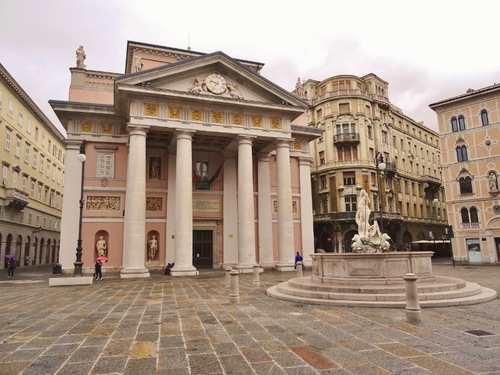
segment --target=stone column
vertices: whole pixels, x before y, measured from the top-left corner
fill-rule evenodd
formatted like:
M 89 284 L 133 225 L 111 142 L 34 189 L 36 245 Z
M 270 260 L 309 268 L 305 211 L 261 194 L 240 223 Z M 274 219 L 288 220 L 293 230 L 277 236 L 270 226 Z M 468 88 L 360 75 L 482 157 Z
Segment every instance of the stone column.
M 176 199 L 176 161 L 176 152 L 175 147 L 169 148 L 168 161 L 168 185 L 167 206 L 166 229 L 166 250 L 165 263 L 170 263 L 175 262 L 175 235 L 176 217 L 175 213 Z
M 309 260 L 310 259 L 308 255 L 314 253 L 314 238 L 313 217 L 312 194 L 310 173 L 310 169 L 312 158 L 308 157 L 299 157 L 300 181 L 300 212 L 301 222 L 302 244 L 302 251 L 305 263 L 307 256 L 307 264 L 310 265 Z M 337 241 L 337 237 L 333 240 Z
M 145 266 L 145 254 L 146 244 L 145 231 L 146 189 L 146 136 L 147 128 L 129 125 L 130 132 L 129 139 L 129 148 L 126 187 L 125 212 L 124 231 L 123 268 L 120 274 L 121 278 L 141 278 L 150 277 L 149 271 Z
M 228 266 L 232 267 L 238 265 L 238 211 L 236 201 L 237 203 L 237 183 L 236 152 L 232 153 L 225 153 L 226 160 L 223 166 L 223 235 L 223 253 L 224 267 Z
M 278 210 L 278 258 L 277 270 L 282 271 L 293 271 L 295 255 L 292 204 L 291 179 L 289 145 L 290 139 L 278 140 L 276 151 L 277 167 L 277 188 Z
M 253 266 L 255 262 L 255 224 L 253 180 L 252 140 L 251 137 L 243 136 L 238 137 L 239 142 L 238 147 L 238 265 L 235 267 L 243 272 L 252 272 Z
M 66 189 L 65 189 L 62 207 L 62 216 L 61 225 L 59 262 L 62 266 L 62 274 L 72 274 L 74 270 L 74 263 L 76 259 L 76 250 L 78 237 L 79 221 L 79 207 L 82 163 L 77 159 L 82 141 L 67 140 L 65 163 L 65 172 L 64 176 Z M 40 245 L 40 241 L 38 241 L 30 258 L 36 262 L 33 264 L 39 264 L 39 255 L 38 248 Z M 81 256 L 86 258 L 86 251 L 93 252 L 93 244 L 84 243 L 85 247 Z M 36 238 L 41 233 L 33 234 L 33 244 Z M 2 257 L 5 253 L 6 242 L 2 248 L 3 250 Z M 84 264 L 85 267 L 92 267 L 92 264 Z M 38 183 L 35 187 L 38 188 Z M 93 259 L 93 255 L 90 259 Z
M 273 259 L 272 207 L 270 178 L 269 154 L 260 154 L 258 158 L 258 231 L 259 235 L 258 239 L 259 245 L 259 263 L 261 267 L 267 268 L 271 268 L 275 266 L 277 262 Z
M 177 138 L 176 169 L 176 185 L 175 189 L 176 193 L 175 202 L 176 223 L 175 234 L 175 264 L 171 271 L 171 276 L 188 276 L 197 275 L 198 272 L 192 263 L 192 247 L 193 225 L 192 202 L 192 192 L 193 188 L 192 175 L 192 131 L 178 130 L 176 134 Z

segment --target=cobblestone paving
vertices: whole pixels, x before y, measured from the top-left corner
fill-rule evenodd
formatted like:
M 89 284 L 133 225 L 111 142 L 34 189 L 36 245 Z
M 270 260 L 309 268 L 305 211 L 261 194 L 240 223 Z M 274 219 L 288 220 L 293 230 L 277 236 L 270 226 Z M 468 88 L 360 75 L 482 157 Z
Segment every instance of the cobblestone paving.
M 73 375 L 94 374 L 211 374 L 258 375 L 361 374 L 500 374 L 500 299 L 472 306 L 423 309 L 421 324 L 407 323 L 404 309 L 381 309 L 314 306 L 277 300 L 264 295 L 268 287 L 293 277 L 294 273 L 264 272 L 260 277 L 260 287 L 252 284 L 252 274 L 239 276 L 240 290 L 240 304 L 230 304 L 223 271 L 201 271 L 200 276 L 189 278 L 174 278 L 157 273 L 148 279 L 131 280 L 110 276 L 90 286 L 48 287 L 49 268 L 18 269 L 14 280 L 3 279 L 0 283 L 0 374 L 69 374 Z M 458 266 L 454 268 L 449 264 L 435 264 L 434 274 L 459 277 L 500 291 L 500 266 Z

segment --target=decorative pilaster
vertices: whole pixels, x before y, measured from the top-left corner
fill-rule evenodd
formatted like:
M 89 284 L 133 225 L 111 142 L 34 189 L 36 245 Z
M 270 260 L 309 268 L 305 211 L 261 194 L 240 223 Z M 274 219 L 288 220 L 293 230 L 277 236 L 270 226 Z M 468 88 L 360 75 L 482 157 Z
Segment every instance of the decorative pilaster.
M 275 266 L 277 262 L 273 258 L 273 245 L 272 222 L 272 207 L 271 196 L 270 179 L 269 154 L 263 154 L 258 156 L 258 209 L 259 215 L 258 219 L 259 239 L 259 266 L 266 268 L 271 268 Z
M 176 153 L 176 185 L 175 190 L 176 194 L 175 201 L 176 225 L 175 230 L 175 265 L 171 270 L 171 276 L 188 276 L 197 275 L 198 272 L 192 263 L 192 242 L 193 230 L 192 183 L 192 131 L 178 130 L 176 133 L 177 140 Z
M 295 255 L 292 204 L 291 182 L 290 159 L 290 139 L 278 140 L 276 151 L 277 169 L 277 189 L 278 211 L 278 255 L 279 257 L 277 267 L 278 271 L 293 271 Z
M 300 201 L 301 203 L 300 208 L 301 222 L 302 244 L 302 251 L 305 263 L 308 263 L 310 259 L 308 255 L 314 253 L 314 239 L 313 216 L 312 195 L 310 173 L 310 169 L 312 158 L 308 157 L 300 157 L 299 160 L 300 194 Z
M 145 228 L 146 194 L 146 138 L 147 128 L 129 125 L 130 132 L 129 139 L 129 148 L 127 174 L 124 231 L 123 268 L 120 273 L 121 278 L 143 278 L 150 277 L 149 271 L 145 266 L 145 251 L 146 247 Z
M 253 179 L 252 138 L 245 136 L 240 136 L 238 139 L 239 142 L 238 147 L 238 264 L 236 268 L 248 272 L 253 272 L 253 264 L 255 264 L 255 237 Z

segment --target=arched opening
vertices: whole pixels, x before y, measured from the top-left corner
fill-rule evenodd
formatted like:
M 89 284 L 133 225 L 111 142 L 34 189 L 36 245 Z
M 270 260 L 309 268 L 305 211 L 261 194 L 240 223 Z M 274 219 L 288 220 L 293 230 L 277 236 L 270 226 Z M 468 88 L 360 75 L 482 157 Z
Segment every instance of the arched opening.
M 327 252 L 332 252 L 332 236 L 331 234 L 327 232 L 323 232 L 321 235 L 321 239 L 320 242 L 321 244 L 321 248 Z
M 107 231 L 103 230 L 99 230 L 99 231 L 95 233 L 94 240 L 95 247 L 94 248 L 94 261 L 97 257 L 102 256 L 104 256 L 109 258 L 110 254 L 109 251 L 110 247 L 109 238 L 109 234 Z
M 403 239 L 402 250 L 406 251 L 410 251 L 411 249 L 411 242 L 413 241 L 412 236 L 410 232 L 406 231 L 403 235 Z
M 34 238 L 33 247 L 33 252 L 32 261 L 32 265 L 36 265 L 37 263 L 38 245 L 38 238 L 36 237 Z
M 5 255 L 13 255 L 11 252 L 12 235 L 8 233 L 6 241 Z M 7 259 L 9 258 L 5 258 L 4 261 L 4 268 L 8 268 L 8 264 Z
M 45 244 L 45 240 L 42 238 L 40 242 L 38 256 L 38 264 L 43 264 L 42 261 L 43 258 L 42 257 Z
M 23 259 L 24 261 L 24 266 L 28 266 L 30 263 L 30 256 L 31 242 L 31 238 L 32 237 L 28 236 L 25 244 L 24 251 Z
M 56 263 L 56 240 L 54 239 L 52 240 L 51 257 L 51 263 Z
M 46 245 L 45 258 L 45 264 L 49 264 L 50 260 L 51 242 L 51 241 L 49 238 Z
M 348 253 L 352 252 L 351 246 L 354 235 L 357 234 L 357 231 L 353 230 L 346 232 L 344 239 L 344 252 Z
M 158 232 L 154 230 L 150 231 L 147 235 L 147 249 L 146 259 L 149 261 L 155 261 L 159 259 L 159 254 L 158 254 L 160 246 L 160 236 Z

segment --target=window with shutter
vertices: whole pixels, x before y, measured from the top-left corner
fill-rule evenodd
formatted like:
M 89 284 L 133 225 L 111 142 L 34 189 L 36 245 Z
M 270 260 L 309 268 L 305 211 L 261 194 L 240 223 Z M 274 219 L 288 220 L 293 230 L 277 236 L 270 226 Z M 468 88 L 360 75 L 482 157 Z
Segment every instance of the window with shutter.
M 97 165 L 97 177 L 113 178 L 114 176 L 114 153 L 106 152 L 99 152 L 98 154 Z

